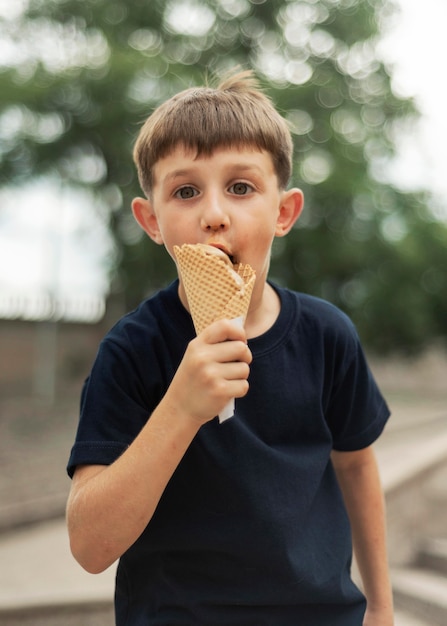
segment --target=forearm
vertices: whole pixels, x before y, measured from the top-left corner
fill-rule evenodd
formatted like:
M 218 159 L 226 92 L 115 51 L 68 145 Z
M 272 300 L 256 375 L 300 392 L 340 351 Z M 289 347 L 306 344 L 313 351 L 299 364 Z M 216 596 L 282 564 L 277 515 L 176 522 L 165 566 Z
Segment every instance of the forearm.
M 348 455 L 342 463 L 335 461 L 334 463 L 350 521 L 351 525 L 354 551 L 364 591 L 368 605 L 368 611 L 382 611 L 392 616 L 392 595 L 388 567 L 386 540 L 385 505 L 376 460 L 372 448 L 368 448 L 357 453 L 336 453 L 340 462 L 340 455 Z M 347 457 L 351 462 L 346 462 Z
M 127 550 L 141 534 L 153 515 L 164 489 L 198 430 L 200 424 L 177 414 L 174 407 L 168 405 L 169 400 L 161 402 L 141 432 L 128 449 L 110 466 L 95 466 L 80 468 L 76 471 L 67 507 L 67 521 L 72 552 L 80 564 L 90 573 L 97 573 L 107 568 Z

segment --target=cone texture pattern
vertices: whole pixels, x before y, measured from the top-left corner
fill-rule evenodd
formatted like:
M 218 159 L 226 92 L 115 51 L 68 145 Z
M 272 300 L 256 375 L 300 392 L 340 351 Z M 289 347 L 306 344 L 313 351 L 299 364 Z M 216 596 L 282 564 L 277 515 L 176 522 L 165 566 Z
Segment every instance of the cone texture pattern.
M 207 254 L 202 247 L 191 244 L 185 244 L 180 247 L 175 245 L 174 251 L 177 261 L 179 271 L 184 287 L 195 329 L 198 334 L 211 323 L 220 319 L 234 319 L 240 317 L 245 321 L 256 276 L 254 271 L 249 264 L 236 264 L 233 270 L 224 260 L 214 255 Z

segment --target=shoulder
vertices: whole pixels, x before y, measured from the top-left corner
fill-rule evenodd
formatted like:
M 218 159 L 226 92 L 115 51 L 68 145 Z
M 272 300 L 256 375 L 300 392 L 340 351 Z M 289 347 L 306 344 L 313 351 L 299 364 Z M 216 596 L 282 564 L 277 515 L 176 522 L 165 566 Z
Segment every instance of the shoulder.
M 141 332 L 143 328 L 149 329 L 158 324 L 161 317 L 159 313 L 161 294 L 157 293 L 152 296 L 144 300 L 134 309 L 128 312 L 117 321 L 115 323 L 107 333 L 106 338 L 117 340 L 125 336 Z
M 142 301 L 139 305 L 116 322 L 104 337 L 100 345 L 100 351 L 109 354 L 129 353 L 136 357 L 145 358 L 149 351 L 162 355 L 170 345 L 182 344 L 191 338 L 193 331 L 191 320 L 182 306 L 178 297 L 175 283 Z
M 343 335 L 349 338 L 357 340 L 357 332 L 355 327 L 348 315 L 336 306 L 328 301 L 318 297 L 284 288 L 278 288 L 278 292 L 284 306 L 290 307 L 294 307 L 296 312 L 296 321 L 300 327 L 305 328 L 307 332 L 317 333 L 336 336 Z
M 316 369 L 332 367 L 336 367 L 338 371 L 345 371 L 350 364 L 362 357 L 363 349 L 355 326 L 347 314 L 331 303 L 318 297 L 286 289 L 281 289 L 280 296 L 286 308 L 294 313 L 288 315 L 288 326 L 284 331 L 287 343 L 295 345 L 295 349 Z
M 138 307 L 121 318 L 102 339 L 88 379 L 89 387 L 94 386 L 110 394 L 110 388 L 125 390 L 129 397 L 147 397 L 150 392 L 151 385 L 160 387 L 173 376 L 173 371 L 181 359 L 187 343 L 193 335 L 192 325 L 185 310 L 180 303 L 175 286 L 170 286 L 142 302 Z M 140 402 L 145 406 L 154 406 L 147 400 Z
M 142 334 L 146 337 L 151 334 L 168 334 L 172 331 L 183 334 L 187 327 L 188 317 L 185 313 L 178 297 L 176 282 L 155 293 L 143 301 L 133 310 L 126 314 L 114 324 L 105 337 L 114 340 L 137 338 Z

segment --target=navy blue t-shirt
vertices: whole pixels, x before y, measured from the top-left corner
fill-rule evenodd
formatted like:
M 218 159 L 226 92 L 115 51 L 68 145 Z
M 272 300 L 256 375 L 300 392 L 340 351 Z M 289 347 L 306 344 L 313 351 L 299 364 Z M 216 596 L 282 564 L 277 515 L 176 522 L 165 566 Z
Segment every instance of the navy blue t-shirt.
M 281 300 L 281 313 L 270 331 L 248 342 L 253 355 L 247 396 L 236 400 L 235 416 L 222 424 L 216 419 L 202 426 L 172 477 L 146 530 L 118 562 L 115 602 L 117 626 L 183 625 L 200 626 L 362 626 L 366 600 L 350 579 L 352 549 L 348 519 L 330 459 L 331 450 L 352 451 L 371 445 L 383 429 L 390 413 L 369 371 L 355 329 L 347 317 L 334 306 L 316 298 L 276 287 Z M 68 469 L 71 476 L 77 464 L 111 464 L 133 441 L 164 394 L 194 333 L 191 318 L 179 301 L 177 281 L 123 318 L 102 341 L 93 369 L 83 388 L 80 422 Z

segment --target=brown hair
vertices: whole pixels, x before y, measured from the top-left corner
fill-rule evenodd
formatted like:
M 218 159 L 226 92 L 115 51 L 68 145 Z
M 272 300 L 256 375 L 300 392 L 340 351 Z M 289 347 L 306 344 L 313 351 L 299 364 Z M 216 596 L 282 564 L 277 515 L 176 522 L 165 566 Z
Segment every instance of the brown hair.
M 252 72 L 248 70 L 229 75 L 216 88 L 208 87 L 192 87 L 175 95 L 157 108 L 142 126 L 134 148 L 134 160 L 137 167 L 140 184 L 146 195 L 150 195 L 153 184 L 152 170 L 156 162 L 167 155 L 179 145 L 197 151 L 197 156 L 212 154 L 217 148 L 251 146 L 269 152 L 272 157 L 280 188 L 286 188 L 291 174 L 293 146 L 289 129 L 285 120 L 276 110 L 271 101 L 261 90 Z

